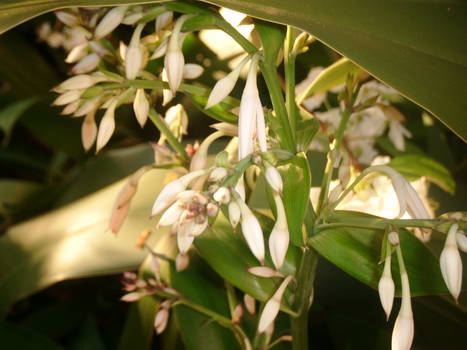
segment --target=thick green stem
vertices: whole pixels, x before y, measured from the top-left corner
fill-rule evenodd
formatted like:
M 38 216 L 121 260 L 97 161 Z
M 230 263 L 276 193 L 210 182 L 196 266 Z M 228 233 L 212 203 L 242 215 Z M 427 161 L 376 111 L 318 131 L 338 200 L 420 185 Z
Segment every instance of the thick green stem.
M 286 39 L 284 45 L 284 67 L 285 71 L 286 93 L 286 103 L 290 124 L 294 138 L 296 132 L 297 110 L 295 99 L 295 63 L 296 55 L 292 51 L 294 42 L 293 41 L 293 31 L 291 26 L 288 26 L 287 29 Z
M 308 350 L 308 313 L 313 297 L 313 287 L 316 269 L 319 254 L 310 247 L 305 248 L 297 275 L 297 284 L 298 288 L 296 294 L 295 304 L 297 311 L 297 317 L 291 317 L 292 337 L 293 350 Z
M 161 118 L 155 110 L 151 109 L 149 112 L 149 118 L 160 131 L 163 135 L 164 134 L 170 144 L 179 155 L 184 162 L 189 163 L 189 157 L 185 150 L 183 146 L 177 139 L 170 130 L 165 122 Z
M 281 128 L 275 131 L 280 138 L 282 147 L 295 154 L 296 150 L 295 142 L 289 122 L 287 111 L 277 75 L 276 65 L 264 62 L 260 62 L 260 66 L 262 74 L 266 82 L 276 116 L 279 120 Z

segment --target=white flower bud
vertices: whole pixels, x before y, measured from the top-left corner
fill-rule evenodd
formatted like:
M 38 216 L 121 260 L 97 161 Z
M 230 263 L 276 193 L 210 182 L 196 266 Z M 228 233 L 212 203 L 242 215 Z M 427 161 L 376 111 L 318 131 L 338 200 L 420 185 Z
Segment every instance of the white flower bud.
M 149 59 L 151 60 L 159 58 L 165 55 L 167 48 L 168 38 L 164 38 L 159 44 L 159 46 L 155 49 L 153 53 L 150 57 Z
M 280 305 L 283 294 L 288 284 L 291 280 L 293 276 L 287 276 L 281 284 L 274 294 L 271 299 L 269 299 L 264 308 L 261 315 L 258 326 L 258 333 L 261 334 L 269 327 L 271 323 L 273 323 L 280 309 Z
M 401 151 L 405 151 L 405 142 L 404 137 L 410 138 L 413 136 L 412 135 L 400 122 L 395 120 L 391 120 L 389 125 L 389 129 L 388 136 L 389 138 L 392 142 L 397 150 Z
M 217 123 L 210 125 L 213 128 L 224 133 L 226 135 L 233 136 L 237 136 L 238 134 L 238 127 L 235 125 L 229 123 L 221 122 L 222 123 Z
M 78 90 L 70 90 L 60 95 L 53 101 L 52 105 L 57 106 L 59 106 L 66 105 L 75 101 L 79 99 L 83 93 L 84 92 L 83 88 Z
M 179 254 L 181 253 L 177 254 L 175 262 L 176 270 L 178 272 L 180 272 L 184 270 L 188 267 L 189 263 L 189 258 L 188 254 Z
M 249 313 L 254 315 L 256 311 L 256 300 L 251 296 L 247 294 L 244 294 L 244 303 L 246 308 Z
M 285 258 L 288 249 L 289 241 L 289 234 L 286 216 L 284 207 L 280 196 L 276 192 L 274 195 L 275 205 L 276 203 L 277 216 L 275 224 L 269 238 L 269 248 L 272 260 L 277 270 L 280 270 Z
M 143 16 L 143 13 L 141 12 L 137 12 L 135 13 L 127 14 L 123 20 L 122 21 L 123 24 L 128 25 L 133 25 L 137 23 Z
M 177 21 L 175 25 L 171 36 L 168 42 L 164 63 L 164 67 L 166 71 L 167 77 L 171 92 L 175 94 L 182 81 L 184 64 L 184 58 L 179 41 L 179 37 L 181 28 L 183 24 L 187 19 L 187 15 L 182 15 Z
M 95 111 L 90 111 L 86 116 L 83 122 L 81 130 L 81 136 L 83 147 L 85 151 L 89 151 L 89 150 L 95 142 L 97 134 L 97 126 L 95 120 Z
M 216 182 L 221 181 L 228 175 L 228 171 L 226 168 L 222 167 L 218 167 L 214 169 L 210 174 L 208 181 L 212 182 Z
M 93 111 L 95 112 L 99 107 L 101 103 L 102 97 L 100 96 L 96 96 L 96 97 L 86 100 L 86 102 L 82 105 L 80 107 L 74 114 L 75 117 L 78 117 L 86 115 Z
M 80 100 L 76 100 L 72 102 L 64 107 L 64 108 L 61 112 L 62 115 L 73 114 L 79 107 L 81 102 Z
M 394 246 L 398 246 L 400 243 L 400 241 L 398 233 L 395 231 L 391 231 L 390 233 L 389 231 L 388 238 L 389 242 Z
M 446 238 L 444 247 L 440 257 L 440 265 L 443 278 L 450 292 L 457 304 L 462 285 L 462 261 L 457 246 L 456 235 L 458 227 L 458 223 L 454 223 L 450 228 Z
M 214 200 L 215 200 L 220 203 L 225 204 L 229 203 L 231 198 L 230 191 L 225 187 L 220 187 L 214 194 L 213 196 Z M 237 207 L 232 209 L 235 210 L 238 208 L 238 214 L 241 214 L 240 213 L 238 205 L 235 206 Z M 230 208 L 229 210 L 229 216 L 230 214 Z M 238 224 L 238 219 L 236 221 Z M 234 215 L 236 214 L 235 212 Z M 238 216 L 239 219 L 239 215 Z
M 379 281 L 378 286 L 378 290 L 381 304 L 386 314 L 387 320 L 388 320 L 391 312 L 394 298 L 395 287 L 394 282 L 392 278 L 391 271 L 391 256 L 390 254 L 386 256 L 383 273 Z
M 235 228 L 240 220 L 241 214 L 240 208 L 236 201 L 230 201 L 228 206 L 229 220 L 233 228 Z
M 278 170 L 266 162 L 265 163 L 266 168 L 265 175 L 266 179 L 271 188 L 280 194 L 282 194 L 283 184 L 281 176 Z
M 190 171 L 202 169 L 206 168 L 208 154 L 208 150 L 211 144 L 217 139 L 225 135 L 222 133 L 217 131 L 210 135 L 205 139 L 203 141 L 198 149 L 195 154 L 194 154 L 190 163 Z
M 155 24 L 156 34 L 160 35 L 158 34 L 163 30 L 171 24 L 173 19 L 173 13 L 172 11 L 168 11 L 163 13 L 156 17 L 156 26 Z
M 192 236 L 196 237 L 203 233 L 206 229 L 208 225 L 208 221 L 205 217 L 200 219 L 200 216 L 199 216 L 195 219 L 195 223 L 192 228 L 191 235 L 194 235 Z M 199 220 L 200 220 L 200 222 L 196 222 Z
M 241 214 L 241 220 L 242 232 L 245 239 L 251 251 L 261 264 L 264 264 L 264 242 L 263 233 L 260 225 L 257 219 L 243 200 L 239 199 L 237 202 L 240 208 Z
M 69 12 L 63 11 L 55 11 L 55 14 L 60 21 L 68 26 L 74 26 L 78 25 L 80 21 L 79 20 L 78 16 Z
M 208 203 L 206 207 L 206 211 L 208 216 L 210 217 L 214 217 L 218 214 L 219 208 L 219 206 L 217 204 L 213 203 Z
M 185 190 L 188 185 L 196 178 L 205 174 L 205 170 L 198 170 L 200 171 L 191 172 L 183 176 L 178 179 L 171 182 L 163 188 L 152 207 L 151 216 L 156 215 L 169 206 L 176 198 L 177 194 Z
M 132 292 L 124 295 L 120 298 L 121 301 L 128 302 L 134 302 L 138 300 L 142 297 L 146 295 L 140 292 Z
M 456 235 L 456 239 L 458 247 L 458 248 L 464 252 L 467 252 L 467 238 L 465 234 L 461 231 L 459 231 Z
M 132 38 L 128 47 L 126 51 L 125 60 L 125 72 L 127 79 L 132 80 L 136 78 L 138 74 L 142 67 L 143 59 L 143 54 L 141 48 L 140 41 L 140 37 L 143 27 L 144 29 L 144 24 L 139 24 L 136 28 L 133 34 Z
M 94 35 L 95 39 L 99 39 L 104 37 L 113 31 L 122 21 L 125 13 L 129 6 L 120 6 L 111 9 L 102 19 L 97 26 L 95 30 Z
M 101 120 L 99 125 L 99 129 L 97 137 L 96 148 L 96 154 L 107 144 L 111 137 L 115 129 L 115 111 L 118 100 L 114 97 Z
M 189 63 L 190 64 L 185 64 L 183 68 L 183 78 L 188 79 L 196 79 L 200 77 L 203 73 L 205 69 L 201 66 L 197 64 L 193 64 Z
M 65 37 L 62 33 L 54 31 L 50 33 L 46 40 L 48 45 L 53 48 L 57 48 L 64 44 L 66 38 Z
M 182 104 L 177 104 L 177 105 L 170 107 L 166 112 L 164 120 L 167 124 L 176 137 L 180 137 L 182 135 L 186 135 L 188 126 L 188 117 L 186 112 Z M 169 90 L 163 90 L 166 91 L 171 91 Z
M 97 67 L 100 60 L 100 57 L 95 53 L 93 53 L 88 55 L 82 59 L 75 65 L 72 67 L 71 72 L 73 74 L 80 74 L 87 73 L 92 71 Z
M 392 335 L 392 350 L 410 350 L 413 338 L 414 332 L 414 324 L 411 306 L 410 294 L 410 290 L 408 278 L 407 273 L 401 273 L 402 291 L 402 299 L 401 308 L 395 323 Z
M 151 257 L 150 267 L 155 276 L 157 280 L 160 280 L 160 265 L 158 259 L 158 258 L 156 255 L 152 254 Z
M 250 57 L 248 56 L 244 58 L 236 68 L 226 76 L 218 81 L 213 88 L 209 96 L 206 104 L 205 109 L 211 108 L 221 102 L 224 98 L 228 96 L 233 89 L 238 79 L 240 73 L 244 66 L 248 61 Z
M 283 277 L 283 275 L 279 272 L 269 267 L 265 266 L 254 266 L 256 267 L 251 267 L 247 269 L 249 273 L 259 277 L 267 278 L 278 277 Z
M 157 226 L 157 227 L 164 226 L 169 226 L 174 224 L 177 222 L 183 211 L 178 201 L 177 201 L 169 207 L 162 215 Z
M 160 308 L 156 315 L 154 323 L 154 327 L 156 331 L 157 334 L 161 334 L 166 329 L 168 322 L 169 316 L 169 312 L 167 308 Z
M 85 89 L 94 85 L 97 81 L 95 77 L 88 75 L 85 74 L 81 75 L 77 75 L 70 78 L 58 85 L 57 89 L 62 90 L 68 90 Z
M 145 123 L 146 123 L 149 111 L 149 103 L 147 99 L 145 94 L 144 89 L 137 89 L 137 90 L 133 105 L 134 112 L 139 123 L 141 127 L 144 127 Z
M 65 60 L 66 63 L 74 63 L 85 57 L 88 51 L 88 43 L 85 43 L 74 47 L 67 56 Z

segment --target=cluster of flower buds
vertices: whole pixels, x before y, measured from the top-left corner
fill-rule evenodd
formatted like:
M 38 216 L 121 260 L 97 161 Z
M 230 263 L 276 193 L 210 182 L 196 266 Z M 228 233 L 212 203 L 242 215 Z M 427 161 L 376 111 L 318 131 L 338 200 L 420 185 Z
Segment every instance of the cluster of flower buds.
M 123 289 L 128 293 L 121 297 L 121 300 L 127 302 L 134 302 L 145 296 L 158 295 L 162 294 L 166 295 L 170 295 L 171 297 L 176 298 L 181 294 L 163 282 L 157 280 L 151 277 L 146 279 L 140 279 L 136 273 L 127 271 L 128 272 L 124 272 L 122 281 L 123 285 Z

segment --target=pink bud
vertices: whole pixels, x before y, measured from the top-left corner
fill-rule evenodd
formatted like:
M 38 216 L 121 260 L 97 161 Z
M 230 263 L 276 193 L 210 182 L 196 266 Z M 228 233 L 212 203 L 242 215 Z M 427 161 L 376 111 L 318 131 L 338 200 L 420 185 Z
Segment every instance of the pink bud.
M 178 272 L 180 272 L 184 270 L 188 267 L 189 263 L 189 255 L 187 254 L 179 254 L 181 253 L 177 254 L 175 264 L 177 273 Z
M 247 310 L 250 314 L 255 314 L 256 310 L 256 300 L 251 296 L 247 294 L 244 294 L 244 303 Z
M 234 310 L 232 317 L 232 322 L 235 324 L 239 323 L 241 318 L 243 314 L 243 308 L 241 304 L 237 304 L 237 305 Z
M 254 266 L 256 267 L 251 267 L 247 269 L 248 272 L 256 276 L 262 277 L 265 278 L 279 277 L 283 277 L 283 275 L 279 272 L 269 267 L 265 266 Z
M 81 130 L 81 135 L 83 147 L 85 151 L 89 151 L 89 150 L 95 142 L 97 134 L 97 124 L 96 126 L 94 115 L 95 115 L 95 111 L 90 111 L 86 116 L 83 122 Z
M 161 334 L 166 328 L 168 323 L 169 316 L 169 312 L 167 308 L 160 308 L 156 315 L 154 323 L 154 327 L 156 331 L 157 334 Z
M 144 296 L 144 294 L 140 292 L 130 292 L 132 293 L 128 293 L 122 296 L 120 300 L 126 302 L 134 302 L 138 300 L 142 297 Z

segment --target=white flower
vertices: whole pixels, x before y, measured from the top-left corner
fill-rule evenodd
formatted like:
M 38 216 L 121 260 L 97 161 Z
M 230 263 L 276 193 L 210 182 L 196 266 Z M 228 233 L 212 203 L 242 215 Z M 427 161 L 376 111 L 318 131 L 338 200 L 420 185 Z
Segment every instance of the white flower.
M 107 144 L 111 137 L 115 129 L 115 111 L 118 101 L 117 97 L 114 97 L 101 120 L 97 137 L 96 150 L 96 154 Z
M 215 140 L 225 135 L 221 132 L 217 131 L 205 138 L 192 158 L 190 164 L 190 171 L 202 169 L 206 168 L 209 147 Z
M 149 111 L 149 103 L 147 99 L 145 94 L 144 89 L 137 89 L 136 95 L 134 100 L 133 107 L 136 118 L 141 127 L 144 127 L 145 123 L 146 123 Z
M 405 151 L 405 142 L 404 137 L 410 138 L 412 135 L 400 122 L 395 120 L 391 120 L 389 126 L 389 130 L 388 135 L 397 150 L 401 151 Z
M 181 28 L 184 22 L 188 19 L 188 15 L 182 15 L 177 21 L 175 25 L 171 36 L 168 42 L 167 47 L 164 63 L 164 67 L 166 72 L 169 85 L 171 92 L 175 94 L 182 81 L 184 64 L 184 58 L 183 54 L 181 50 L 182 48 L 179 42 L 179 37 Z
M 214 200 L 220 203 L 225 204 L 229 203 L 230 201 L 231 196 L 230 195 L 230 191 L 225 187 L 220 187 L 214 194 L 213 196 Z
M 226 76 L 218 81 L 213 88 L 209 96 L 206 104 L 205 109 L 211 108 L 221 102 L 224 98 L 228 96 L 233 89 L 238 79 L 240 73 L 244 66 L 251 57 L 247 56 L 239 63 L 235 69 Z
M 250 249 L 253 254 L 260 262 L 262 265 L 264 262 L 264 256 L 265 254 L 263 233 L 260 225 L 258 221 L 250 209 L 240 197 L 237 201 L 239 206 L 241 214 L 241 220 L 242 232 L 245 239 Z
M 391 271 L 391 254 L 388 254 L 385 260 L 383 273 L 379 281 L 378 286 L 378 290 L 381 303 L 384 310 L 386 314 L 388 320 L 391 312 L 393 303 L 395 288 L 394 282 L 392 278 Z
M 289 234 L 286 216 L 284 207 L 280 196 L 276 192 L 274 195 L 274 199 L 276 206 L 277 215 L 275 224 L 269 238 L 269 248 L 272 260 L 277 270 L 280 270 L 285 258 L 288 249 L 289 241 Z
M 463 252 L 467 252 L 467 238 L 465 234 L 461 231 L 458 231 L 456 235 L 456 241 L 459 249 L 463 251 Z
M 92 71 L 97 67 L 100 60 L 100 58 L 97 53 L 93 53 L 88 55 L 83 58 L 76 64 L 72 67 L 71 72 L 73 74 L 82 74 L 87 73 Z
M 261 315 L 258 326 L 258 333 L 260 334 L 264 332 L 274 321 L 280 309 L 280 305 L 283 294 L 288 284 L 291 280 L 293 276 L 287 276 L 281 284 L 274 294 L 271 299 L 269 299 L 264 308 Z
M 221 181 L 228 175 L 228 171 L 227 168 L 221 167 L 217 167 L 211 172 L 209 176 L 208 181 L 212 182 L 216 182 Z
M 73 48 L 68 55 L 65 60 L 66 63 L 74 63 L 85 57 L 88 51 L 88 43 L 84 43 Z
M 60 21 L 68 26 L 74 26 L 78 25 L 80 21 L 79 20 L 78 16 L 69 12 L 63 11 L 55 11 L 55 14 Z
M 443 278 L 450 292 L 457 303 L 462 285 L 462 262 L 457 245 L 456 235 L 458 228 L 458 224 L 454 223 L 450 228 L 446 238 L 444 247 L 440 257 L 440 265 Z
M 59 85 L 58 85 L 57 89 L 62 90 L 68 90 L 85 89 L 94 85 L 97 81 L 95 77 L 89 75 L 83 74 L 81 75 L 77 75 L 70 78 L 64 81 Z
M 265 169 L 266 167 L 265 176 L 267 181 L 273 190 L 280 194 L 282 194 L 283 184 L 281 176 L 278 170 L 272 166 L 267 162 L 265 162 Z
M 102 19 L 97 26 L 95 30 L 94 35 L 95 39 L 99 39 L 106 36 L 114 30 L 122 21 L 125 13 L 129 6 L 120 6 L 111 9 Z
M 392 335 L 392 350 L 410 350 L 413 338 L 414 332 L 414 324 L 412 310 L 411 306 L 410 291 L 408 276 L 406 272 L 401 274 L 402 292 L 402 301 L 400 310 L 397 318 L 395 323 Z

